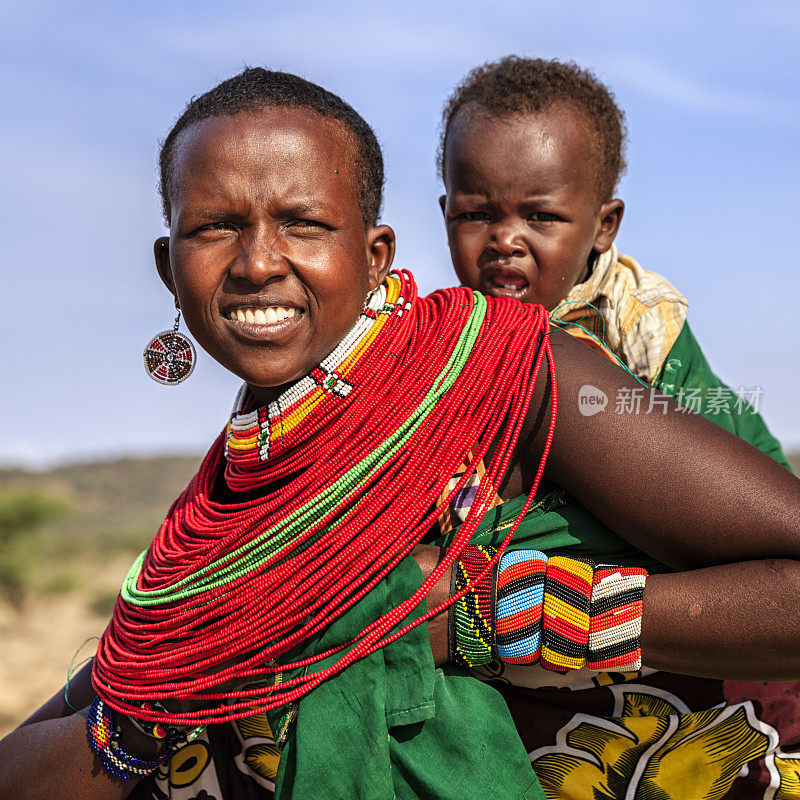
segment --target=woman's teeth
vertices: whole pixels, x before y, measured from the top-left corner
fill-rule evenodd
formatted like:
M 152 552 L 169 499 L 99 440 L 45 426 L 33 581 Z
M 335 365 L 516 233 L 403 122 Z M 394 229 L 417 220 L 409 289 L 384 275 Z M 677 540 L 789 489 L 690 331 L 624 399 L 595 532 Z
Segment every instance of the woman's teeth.
M 273 324 L 297 316 L 299 312 L 296 308 L 282 307 L 269 307 L 264 309 L 258 308 L 252 308 L 238 309 L 229 313 L 229 319 L 242 322 L 259 325 L 264 325 Z

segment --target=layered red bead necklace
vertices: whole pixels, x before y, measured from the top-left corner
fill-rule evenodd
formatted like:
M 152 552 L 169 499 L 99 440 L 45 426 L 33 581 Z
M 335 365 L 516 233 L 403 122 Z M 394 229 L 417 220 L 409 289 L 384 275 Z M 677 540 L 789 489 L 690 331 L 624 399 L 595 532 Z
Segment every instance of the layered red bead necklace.
M 207 454 L 198 473 L 173 506 L 149 549 L 139 557 L 129 572 L 95 660 L 93 682 L 98 694 L 113 708 L 145 719 L 183 724 L 222 722 L 295 701 L 326 679 L 442 610 L 456 598 L 396 631 L 463 550 L 506 471 L 527 413 L 533 388 L 546 356 L 552 388 L 550 427 L 531 498 L 541 475 L 552 436 L 556 410 L 555 373 L 549 342 L 549 317 L 542 307 L 486 298 L 465 288 L 443 290 L 419 299 L 410 273 L 395 273 L 374 293 L 349 335 L 319 366 L 267 407 L 257 408 L 249 391 L 241 391 L 231 421 Z M 367 594 L 423 538 L 448 503 L 495 445 L 469 514 L 447 553 L 417 592 L 371 624 L 351 642 L 302 661 L 287 663 L 281 656 L 334 621 Z M 308 668 L 298 678 L 239 691 L 215 689 L 231 679 L 260 679 L 302 666 Z M 260 498 L 224 503 L 211 498 L 220 469 L 231 491 L 262 490 Z M 140 706 L 142 701 L 184 697 L 196 710 L 168 716 Z M 470 464 L 444 503 L 438 501 L 450 478 L 466 460 Z M 313 664 L 339 650 L 342 654 L 331 666 L 314 672 Z

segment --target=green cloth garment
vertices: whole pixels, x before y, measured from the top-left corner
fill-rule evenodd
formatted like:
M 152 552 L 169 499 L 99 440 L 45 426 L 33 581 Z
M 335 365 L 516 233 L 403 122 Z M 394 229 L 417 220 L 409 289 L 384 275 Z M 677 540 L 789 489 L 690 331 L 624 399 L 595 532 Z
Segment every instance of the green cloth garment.
M 494 689 L 455 667 L 437 671 L 434 666 L 425 623 L 386 647 L 357 662 L 301 699 L 296 720 L 287 730 L 276 783 L 276 798 L 303 800 L 461 800 L 465 798 L 545 800 L 504 700 Z M 377 616 L 411 595 L 422 582 L 422 572 L 409 556 L 349 612 L 318 636 L 290 654 L 293 660 L 350 640 Z M 281 729 L 279 713 L 269 718 L 273 730 Z M 321 670 L 339 656 L 335 655 L 315 666 Z M 413 616 L 417 618 L 425 609 L 422 603 Z

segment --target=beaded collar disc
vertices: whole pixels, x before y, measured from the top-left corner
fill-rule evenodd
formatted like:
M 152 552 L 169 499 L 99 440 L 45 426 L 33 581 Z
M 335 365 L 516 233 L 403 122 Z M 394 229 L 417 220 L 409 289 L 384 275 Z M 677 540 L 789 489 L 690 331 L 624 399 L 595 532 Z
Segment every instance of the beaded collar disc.
M 93 687 L 110 707 L 154 722 L 190 725 L 230 720 L 294 701 L 334 674 L 442 610 L 459 596 L 393 633 L 459 555 L 487 508 L 508 465 L 528 410 L 533 386 L 546 357 L 552 386 L 556 387 L 547 313 L 540 307 L 484 297 L 465 288 L 447 289 L 419 299 L 410 273 L 394 273 L 370 298 L 350 333 L 319 366 L 266 407 L 258 407 L 248 390 L 240 391 L 229 423 L 207 454 L 197 475 L 174 504 L 150 547 L 136 560 L 126 578 L 94 663 Z M 315 635 L 359 601 L 413 549 L 486 457 L 493 442 L 493 449 L 468 516 L 447 553 L 417 592 L 368 626 L 355 640 L 301 662 L 277 664 L 289 649 Z M 223 503 L 211 498 L 220 471 L 233 492 L 257 489 L 259 497 Z M 142 709 L 142 702 L 181 697 L 195 710 L 167 715 L 156 709 Z M 302 676 L 276 682 L 274 672 L 307 666 Z M 553 387 L 550 433 L 534 484 L 538 484 L 551 438 L 556 406 Z M 330 667 L 314 672 L 313 664 L 339 650 L 341 655 Z M 445 500 L 439 497 L 463 463 L 469 464 Z M 218 686 L 231 681 L 248 683 L 247 692 Z M 503 552 L 502 546 L 475 582 L 492 568 Z

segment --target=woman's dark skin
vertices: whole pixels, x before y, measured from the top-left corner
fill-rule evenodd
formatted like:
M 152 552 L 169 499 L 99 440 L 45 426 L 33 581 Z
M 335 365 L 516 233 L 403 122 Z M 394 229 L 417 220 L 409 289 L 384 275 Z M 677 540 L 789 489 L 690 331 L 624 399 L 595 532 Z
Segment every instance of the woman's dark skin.
M 636 388 L 629 376 L 559 330 L 550 336 L 558 372 L 558 421 L 546 472 L 598 518 L 633 545 L 684 573 L 650 577 L 645 591 L 642 642 L 643 660 L 650 667 L 698 675 L 775 680 L 800 677 L 800 615 L 792 614 L 800 588 L 800 482 L 765 455 L 702 418 L 682 413 L 622 415 L 605 412 L 586 418 L 578 412 L 578 391 L 587 383 L 614 397 L 621 387 Z M 215 166 L 215 183 L 185 167 L 172 192 L 173 207 L 181 213 L 193 192 L 200 209 L 212 188 L 236 210 L 214 209 L 214 220 L 197 238 L 189 229 L 167 256 L 160 240 L 155 247 L 163 279 L 180 300 L 193 299 L 185 314 L 193 334 L 227 367 L 265 394 L 309 369 L 303 358 L 319 359 L 320 337 L 336 336 L 322 310 L 329 307 L 344 331 L 356 320 L 344 321 L 336 283 L 294 267 L 294 248 L 299 241 L 303 252 L 327 248 L 328 260 L 310 261 L 306 269 L 347 266 L 359 291 L 381 281 L 390 267 L 395 239 L 387 226 L 364 229 L 350 165 L 356 157 L 350 137 L 327 120 L 284 108 L 280 115 L 264 113 L 224 119 L 216 129 L 206 124 L 192 149 L 192 127 L 185 132 L 186 163 L 213 163 L 212 154 L 237 137 L 230 167 Z M 72 798 L 125 798 L 133 786 L 109 777 L 91 755 L 86 739 L 85 714 L 65 710 L 62 691 L 0 743 L 0 796 L 23 799 L 62 796 L 66 785 Z M 282 301 L 300 309 L 305 355 L 298 360 L 275 358 L 273 375 L 255 356 L 257 346 L 221 324 L 218 313 L 239 294 L 248 301 L 286 285 Z M 542 377 L 536 386 L 530 415 L 503 493 L 509 498 L 529 489 L 544 446 L 550 399 L 549 388 Z M 327 203 L 340 216 L 319 230 L 298 230 L 282 192 L 298 192 L 298 185 L 306 193 L 331 191 L 339 200 Z M 275 129 L 288 156 L 269 173 L 269 159 L 247 161 L 247 154 L 269 146 Z M 77 707 L 88 705 L 92 696 L 87 669 L 72 684 L 70 698 Z M 446 659 L 443 615 L 429 626 L 438 663 Z M 415 553 L 427 575 L 438 557 L 438 551 L 421 549 Z M 269 344 L 281 358 L 293 348 L 278 337 Z M 446 598 L 450 583 L 444 578 L 435 589 L 436 603 Z M 323 181 L 305 176 L 310 168 L 327 170 Z M 127 748 L 149 747 L 125 732 Z M 292 136 L 297 140 L 298 163 L 291 165 Z M 213 246 L 225 257 L 209 258 Z M 356 316 L 363 300 L 352 304 Z M 308 151 L 316 154 L 309 167 Z

